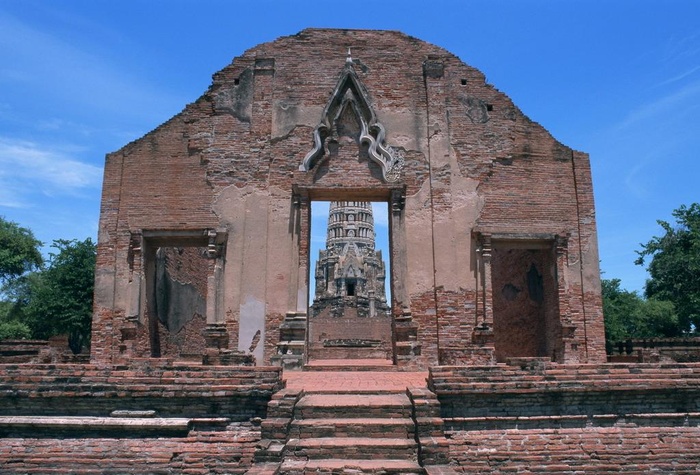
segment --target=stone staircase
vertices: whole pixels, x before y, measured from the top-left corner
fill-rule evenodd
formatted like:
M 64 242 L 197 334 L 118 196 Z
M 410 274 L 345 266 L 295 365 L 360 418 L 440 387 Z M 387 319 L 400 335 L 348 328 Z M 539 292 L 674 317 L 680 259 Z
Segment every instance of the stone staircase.
M 423 388 L 410 388 L 406 391 L 366 392 L 306 393 L 302 390 L 283 389 L 274 395 L 268 406 L 268 417 L 262 423 L 262 440 L 255 457 L 256 463 L 248 473 L 259 475 L 297 475 L 317 473 L 332 474 L 368 473 L 403 474 L 451 473 L 447 466 L 449 446 L 442 431 L 442 420 L 439 416 L 439 404 L 433 393 Z

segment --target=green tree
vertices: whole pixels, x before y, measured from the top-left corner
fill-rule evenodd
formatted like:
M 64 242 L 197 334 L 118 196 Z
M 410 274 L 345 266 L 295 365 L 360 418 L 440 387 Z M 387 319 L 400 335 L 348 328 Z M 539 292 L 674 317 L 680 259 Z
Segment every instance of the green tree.
M 681 331 L 673 303 L 654 299 L 644 299 L 636 292 L 628 291 L 621 288 L 619 279 L 602 279 L 603 310 L 605 320 L 606 342 L 609 346 L 628 339 L 671 337 L 680 335 Z
M 15 291 L 21 286 L 20 282 L 30 272 L 40 268 L 43 262 L 42 256 L 39 250 L 42 243 L 36 239 L 31 231 L 1 217 L 0 218 L 0 339 L 26 339 L 31 337 L 31 329 L 17 317 L 17 308 L 14 302 Z
M 5 284 L 10 280 L 18 277 L 25 273 L 39 268 L 42 264 L 43 260 L 39 248 L 43 244 L 35 238 L 32 232 L 28 229 L 21 227 L 16 223 L 6 220 L 0 216 L 0 284 Z
M 672 212 L 676 221 L 675 226 L 659 219 L 658 223 L 666 233 L 662 236 L 653 237 L 648 243 L 642 245 L 642 250 L 637 252 L 639 256 L 635 264 L 644 265 L 646 259 L 650 258 L 648 269 L 650 276 L 645 285 L 645 297 L 674 302 L 682 331 L 687 332 L 700 328 L 700 204 L 694 203 L 687 207 L 683 205 Z
M 96 247 L 89 237 L 86 241 L 68 240 L 56 240 L 52 247 L 57 249 L 57 253 L 51 253 L 48 267 L 41 272 L 28 276 L 27 284 L 21 292 L 22 298 L 17 301 L 25 304 L 21 310 L 25 321 L 32 330 L 35 338 L 45 338 L 59 334 L 68 334 L 70 347 L 74 353 L 79 353 L 82 347 L 89 344 L 93 300 Z

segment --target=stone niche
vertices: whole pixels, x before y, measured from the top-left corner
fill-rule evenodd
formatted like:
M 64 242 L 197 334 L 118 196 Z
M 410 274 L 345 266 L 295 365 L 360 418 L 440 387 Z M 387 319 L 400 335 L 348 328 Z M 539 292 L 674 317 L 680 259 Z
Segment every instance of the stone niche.
M 91 359 L 96 363 L 118 363 L 134 358 L 185 360 L 216 364 L 272 364 L 300 368 L 314 358 L 381 358 L 403 369 L 423 369 L 436 364 L 492 364 L 514 358 L 538 358 L 561 362 L 603 362 L 605 354 L 592 183 L 588 156 L 556 141 L 543 127 L 529 120 L 507 96 L 486 82 L 483 74 L 443 49 L 395 31 L 310 29 L 251 48 L 219 72 L 203 95 L 152 132 L 106 157 L 99 240 Z M 339 270 L 330 280 L 340 294 L 323 294 L 323 306 L 309 285 L 313 258 L 310 254 L 311 203 L 318 200 L 349 203 L 384 202 L 388 205 L 389 252 L 380 258 L 390 264 L 384 277 L 391 290 L 390 302 L 365 292 L 368 275 L 382 273 L 364 261 Z M 368 228 L 361 228 L 356 215 L 352 226 L 331 228 L 368 240 Z

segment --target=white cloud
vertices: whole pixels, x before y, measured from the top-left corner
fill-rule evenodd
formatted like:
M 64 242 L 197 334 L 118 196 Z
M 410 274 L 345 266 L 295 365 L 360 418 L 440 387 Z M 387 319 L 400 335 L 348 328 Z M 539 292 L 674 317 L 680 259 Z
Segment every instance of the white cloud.
M 19 199 L 17 193 L 12 187 L 7 186 L 0 177 L 0 207 L 11 208 L 15 208 L 19 209 L 27 207 L 27 203 Z
M 699 33 L 693 33 L 682 38 L 670 38 L 665 45 L 665 58 L 668 63 L 674 63 L 688 60 L 693 58 L 700 52 L 700 48 L 697 47 L 698 38 L 700 37 Z
M 644 105 L 631 111 L 618 126 L 618 129 L 626 129 L 635 126 L 640 122 L 653 119 L 660 120 L 673 115 L 675 107 L 682 106 L 686 109 L 688 103 L 695 99 L 700 99 L 700 81 L 696 81 L 688 85 L 662 97 L 654 101 Z
M 664 86 L 682 80 L 700 70 L 700 66 L 695 66 L 689 70 L 668 79 L 658 84 L 657 86 Z
M 79 150 L 73 147 L 51 148 L 28 141 L 21 141 L 0 137 L 0 190 L 0 205 L 11 207 L 27 207 L 32 195 L 39 193 L 50 196 L 60 194 L 74 194 L 84 189 L 98 188 L 101 184 L 102 168 L 84 163 L 72 157 Z

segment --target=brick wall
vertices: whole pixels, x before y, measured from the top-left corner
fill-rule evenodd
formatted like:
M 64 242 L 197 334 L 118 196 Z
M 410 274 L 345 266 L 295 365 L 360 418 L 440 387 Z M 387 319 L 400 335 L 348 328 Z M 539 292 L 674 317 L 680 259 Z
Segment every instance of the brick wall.
M 563 365 L 523 360 L 512 362 L 532 365 L 528 370 L 517 366 L 447 367 L 435 367 L 430 370 L 429 384 L 440 400 L 442 414 L 446 421 L 453 420 L 455 427 L 476 422 L 473 418 L 492 417 L 491 424 L 518 425 L 518 419 L 542 416 L 584 416 L 577 424 L 590 425 L 606 425 L 632 414 L 647 414 L 652 419 L 660 415 L 681 414 L 680 419 L 700 412 L 700 364 L 649 364 Z M 562 422 L 555 418 L 541 420 L 556 424 Z
M 281 387 L 280 369 L 271 367 L 178 366 L 163 360 L 144 360 L 139 364 L 136 360 L 131 366 L 108 368 L 89 365 L 0 365 L 0 415 L 108 416 L 112 410 L 155 410 L 160 417 L 227 417 L 241 422 L 253 417 L 264 416 L 266 405 L 272 393 Z
M 536 473 L 559 474 L 582 473 L 595 474 L 640 473 L 663 473 L 686 474 L 697 473 L 700 462 L 700 453 L 695 449 L 700 427 L 684 427 L 643 428 L 635 427 L 508 430 L 492 430 L 477 432 L 457 432 L 450 434 L 450 456 L 453 468 L 461 473 Z
M 511 365 L 472 367 L 436 367 L 430 369 L 429 384 L 440 402 L 452 468 L 462 473 L 668 473 L 696 473 L 700 464 L 694 442 L 700 434 L 700 364 L 648 364 L 560 365 L 524 358 L 511 361 Z
M 74 436 L 65 438 L 4 438 L 0 448 L 0 471 L 4 474 L 50 473 L 56 474 L 155 473 L 182 473 L 207 475 L 212 474 L 244 474 L 251 466 L 256 444 L 260 439 L 260 429 L 248 423 L 237 423 L 218 431 L 192 431 L 182 437 L 140 437 L 136 434 L 132 437 L 121 437 L 115 438 Z

